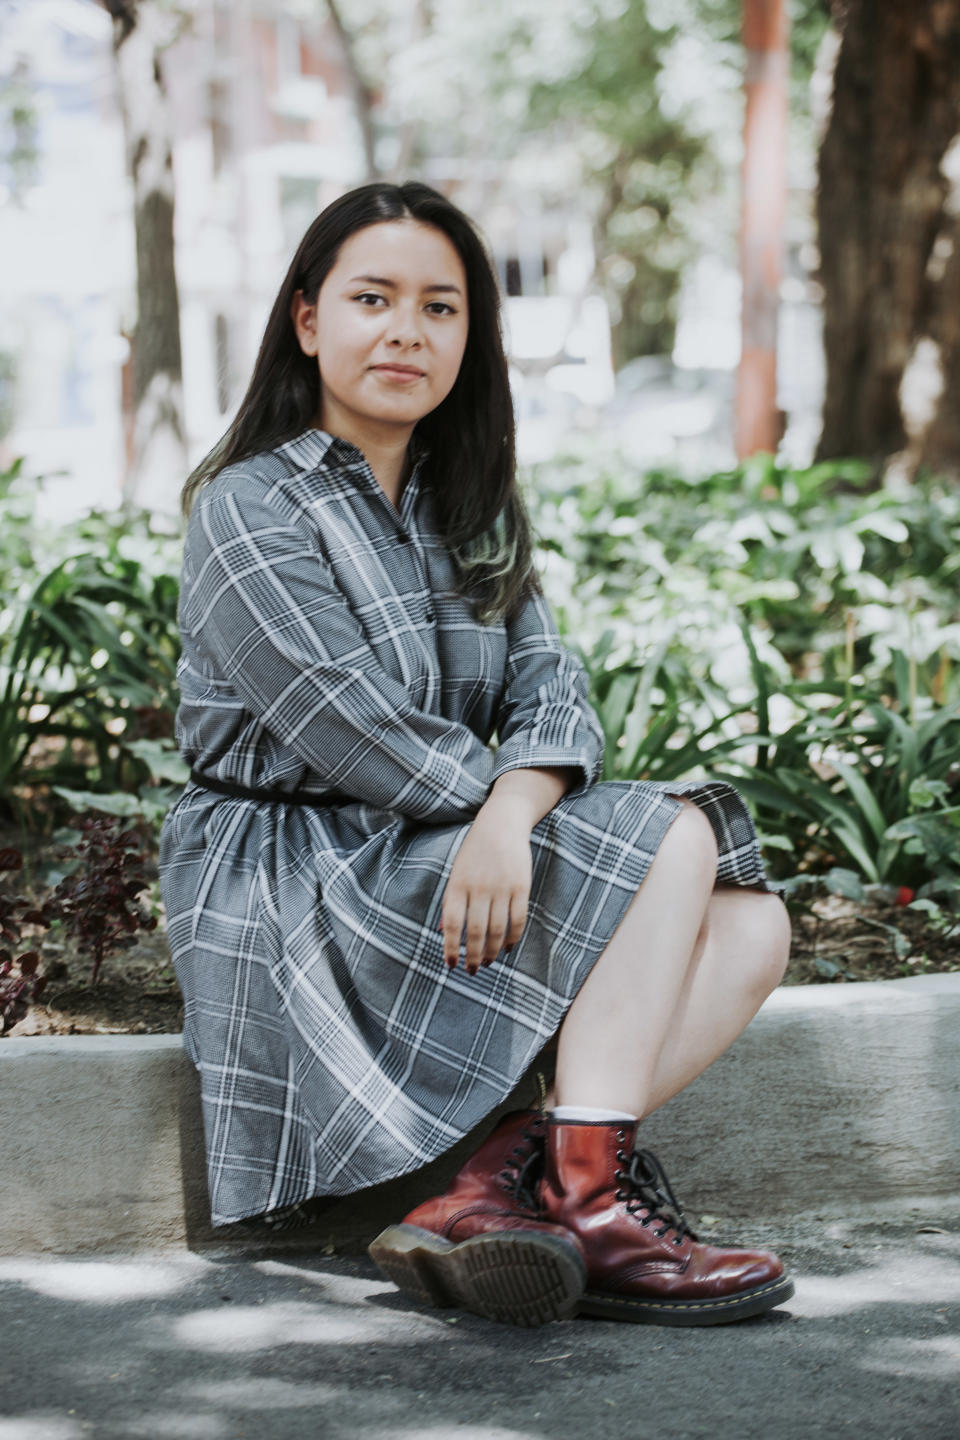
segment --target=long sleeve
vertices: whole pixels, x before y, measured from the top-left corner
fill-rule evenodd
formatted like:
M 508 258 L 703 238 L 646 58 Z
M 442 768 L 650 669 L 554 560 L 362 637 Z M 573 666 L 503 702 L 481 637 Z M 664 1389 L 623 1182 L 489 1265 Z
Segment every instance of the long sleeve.
M 191 573 L 181 615 L 199 649 L 205 650 L 254 716 L 275 739 L 306 762 L 320 780 L 361 800 L 428 822 L 441 823 L 471 819 L 487 797 L 493 776 L 493 753 L 467 725 L 416 709 L 402 683 L 385 672 L 309 533 L 257 495 L 245 489 L 202 495 L 192 516 L 188 540 Z
M 505 688 L 496 725 L 499 744 L 495 759 L 494 779 L 512 769 L 538 767 L 577 767 L 587 785 L 600 779 L 603 765 L 604 737 L 600 723 L 588 699 L 588 682 L 583 663 L 563 645 L 547 601 L 541 596 L 531 595 L 508 628 L 508 651 Z

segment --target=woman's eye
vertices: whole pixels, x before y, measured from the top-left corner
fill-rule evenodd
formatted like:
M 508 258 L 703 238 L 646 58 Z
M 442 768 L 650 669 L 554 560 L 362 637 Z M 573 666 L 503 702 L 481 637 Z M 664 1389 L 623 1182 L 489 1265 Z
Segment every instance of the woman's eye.
M 456 310 L 450 305 L 445 302 L 430 302 L 427 307 L 428 312 L 436 314 L 457 314 Z
M 375 306 L 381 302 L 385 303 L 385 298 L 376 292 L 363 292 L 354 297 L 359 303 L 370 306 Z

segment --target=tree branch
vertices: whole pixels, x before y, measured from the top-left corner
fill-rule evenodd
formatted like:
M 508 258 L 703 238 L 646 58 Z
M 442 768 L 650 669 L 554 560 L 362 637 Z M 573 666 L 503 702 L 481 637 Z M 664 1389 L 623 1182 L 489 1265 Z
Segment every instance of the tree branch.
M 361 71 L 357 57 L 354 37 L 348 29 L 343 19 L 338 0 L 323 0 L 337 35 L 348 75 L 356 116 L 361 130 L 366 172 L 369 179 L 376 179 L 379 173 L 375 156 L 375 138 L 372 112 L 374 100 L 374 93 L 367 83 Z

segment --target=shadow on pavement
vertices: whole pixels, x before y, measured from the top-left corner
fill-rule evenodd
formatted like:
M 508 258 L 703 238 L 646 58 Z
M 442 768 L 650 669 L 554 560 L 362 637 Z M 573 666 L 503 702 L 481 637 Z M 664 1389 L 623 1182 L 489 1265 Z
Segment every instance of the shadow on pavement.
M 0 1261 L 3 1336 L 0 1346 L 0 1440 L 163 1440 L 268 1440 L 319 1435 L 324 1440 L 444 1440 L 553 1440 L 557 1437 L 727 1437 L 790 1440 L 863 1434 L 888 1440 L 955 1440 L 960 1431 L 960 1233 L 918 1233 L 917 1224 L 807 1225 L 782 1248 L 798 1285 L 795 1300 L 766 1317 L 722 1327 L 673 1329 L 583 1319 L 529 1331 L 497 1326 L 471 1316 L 422 1308 L 387 1285 L 366 1259 L 169 1254 L 104 1260 L 22 1259 Z

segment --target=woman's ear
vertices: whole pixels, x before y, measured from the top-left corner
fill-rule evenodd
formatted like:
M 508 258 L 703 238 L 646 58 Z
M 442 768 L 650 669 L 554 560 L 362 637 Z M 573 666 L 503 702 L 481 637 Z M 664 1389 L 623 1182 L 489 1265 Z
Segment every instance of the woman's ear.
M 316 329 L 316 304 L 310 305 L 304 300 L 302 288 L 294 292 L 290 307 L 290 317 L 302 351 L 307 355 L 316 355 L 318 348 Z

